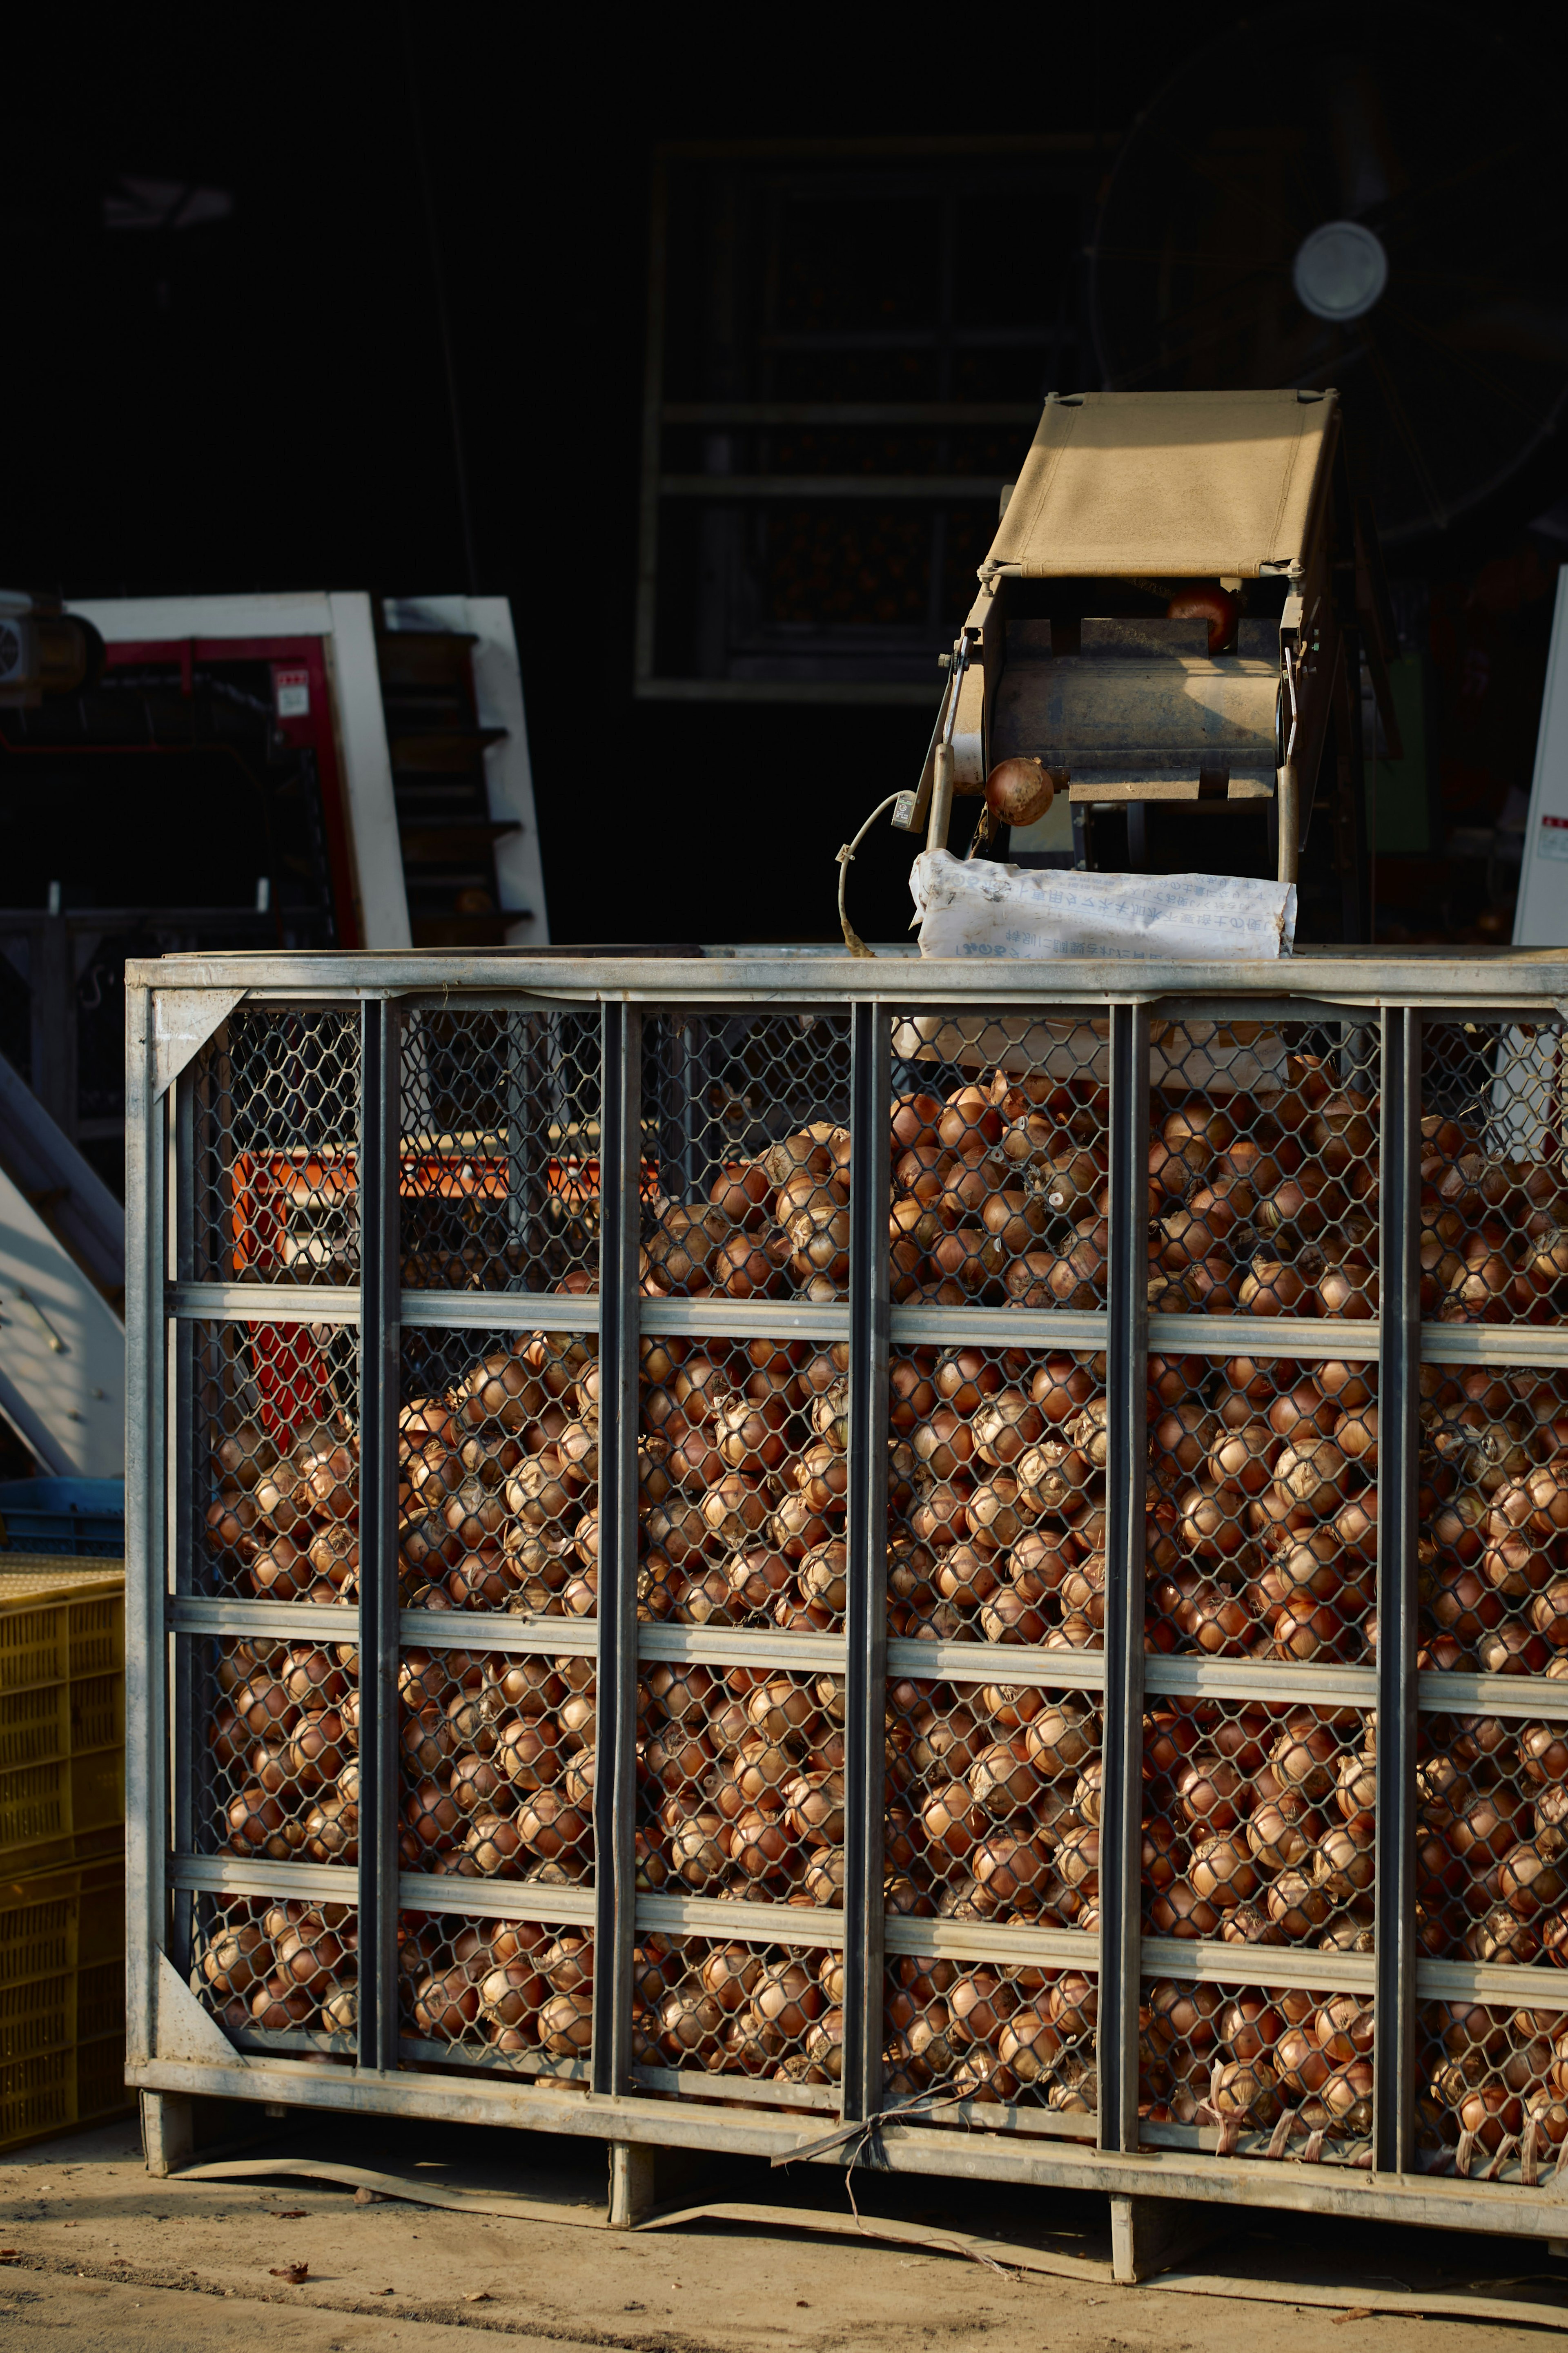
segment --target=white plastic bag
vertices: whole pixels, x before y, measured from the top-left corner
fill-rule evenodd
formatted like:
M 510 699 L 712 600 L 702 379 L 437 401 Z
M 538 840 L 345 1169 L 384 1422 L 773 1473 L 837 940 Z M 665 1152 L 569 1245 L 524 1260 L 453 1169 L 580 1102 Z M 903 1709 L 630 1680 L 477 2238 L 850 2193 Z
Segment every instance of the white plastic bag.
M 921 956 L 1160 958 L 1205 961 L 1275 959 L 1291 954 L 1297 910 L 1297 887 L 1261 880 L 1190 874 L 1158 876 L 1021 869 L 979 859 L 962 860 L 941 849 L 921 854 L 911 871 L 911 890 L 921 920 L 919 944 Z

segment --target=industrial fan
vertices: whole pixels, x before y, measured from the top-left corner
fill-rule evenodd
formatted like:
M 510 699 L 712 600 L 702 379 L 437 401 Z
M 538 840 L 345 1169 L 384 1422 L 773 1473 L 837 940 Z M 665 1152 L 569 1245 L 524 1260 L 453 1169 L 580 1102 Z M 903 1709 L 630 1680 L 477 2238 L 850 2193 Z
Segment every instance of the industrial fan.
M 1121 390 L 1337 385 L 1343 398 L 1384 547 L 1415 541 L 1476 510 L 1513 478 L 1553 428 L 1568 392 L 1568 280 L 1555 125 L 1546 115 L 1544 76 L 1476 24 L 1425 5 L 1281 10 L 1245 22 L 1192 59 L 1132 126 L 1106 189 L 1092 245 L 1091 315 L 1106 386 Z

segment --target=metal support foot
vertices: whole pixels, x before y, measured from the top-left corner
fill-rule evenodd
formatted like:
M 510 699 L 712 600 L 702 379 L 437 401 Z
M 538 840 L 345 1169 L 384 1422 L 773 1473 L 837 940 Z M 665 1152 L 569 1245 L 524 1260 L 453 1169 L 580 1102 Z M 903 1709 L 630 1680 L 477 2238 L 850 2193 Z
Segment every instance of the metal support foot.
M 658 2151 L 650 2145 L 611 2142 L 609 2147 L 608 2226 L 613 2229 L 633 2229 L 653 2212 L 658 2202 L 657 2180 Z
M 1117 2284 L 1134 2285 L 1179 2264 L 1232 2230 L 1233 2219 L 1227 2207 L 1142 2196 L 1122 2197 L 1110 2197 L 1113 2273 Z
M 143 2150 L 148 2172 L 163 2178 L 176 2171 L 190 2159 L 195 2145 L 195 2100 L 189 2096 L 167 2092 L 144 2091 L 140 2094 Z

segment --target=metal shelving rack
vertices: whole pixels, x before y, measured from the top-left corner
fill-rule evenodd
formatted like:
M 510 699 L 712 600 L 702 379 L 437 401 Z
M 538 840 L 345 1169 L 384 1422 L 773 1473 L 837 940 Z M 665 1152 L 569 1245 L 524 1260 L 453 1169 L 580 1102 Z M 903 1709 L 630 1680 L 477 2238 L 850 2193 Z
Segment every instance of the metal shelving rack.
M 1433 1956 L 1418 1935 L 1416 1739 L 1423 1716 L 1568 1721 L 1568 1682 L 1539 1673 L 1423 1672 L 1416 1566 L 1420 1366 L 1568 1367 L 1568 1336 L 1557 1324 L 1421 1322 L 1417 1229 L 1424 1055 L 1457 1022 L 1489 1039 L 1562 1028 L 1568 964 L 1543 954 L 1455 962 L 1340 952 L 1258 965 L 884 966 L 738 955 L 720 960 L 531 959 L 525 976 L 505 957 L 269 955 L 180 958 L 130 967 L 129 1890 L 131 1938 L 128 2082 L 145 2092 L 482 2121 L 638 2143 L 843 2160 L 852 2138 L 864 2164 L 1147 2197 L 1316 2208 L 1528 2235 L 1563 2235 L 1556 2147 L 1439 2175 L 1422 2160 L 1420 2005 L 1437 2000 L 1568 2013 L 1568 1981 L 1550 1968 Z M 1146 1648 L 1147 1358 L 1156 1352 L 1359 1361 L 1374 1372 L 1381 1415 L 1375 1664 L 1310 1663 Z M 1144 1186 L 1154 1025 L 1237 1020 L 1314 1026 L 1381 1064 L 1380 1313 L 1358 1320 L 1149 1313 Z M 888 1636 L 889 1350 L 921 1345 L 1104 1354 L 1109 1406 L 1103 1647 L 1094 1651 Z M 910 1006 L 984 1031 L 1052 1017 L 1098 1023 L 1109 1086 L 1110 1243 L 1102 1308 L 893 1304 L 885 1207 L 894 1040 Z M 804 1632 L 638 1620 L 638 1346 L 659 1334 L 849 1345 L 847 1599 L 841 1627 Z M 601 1387 L 596 1616 L 538 1618 L 399 1608 L 396 1546 L 400 1358 L 409 1334 L 597 1334 Z M 1375 1951 L 1160 1937 L 1141 1925 L 1142 1746 L 1145 1708 L 1171 1698 L 1352 1711 L 1376 1720 Z M 644 1161 L 660 1117 L 651 1080 L 701 1024 L 800 1019 L 838 1025 L 850 1136 L 851 1271 L 840 1300 L 647 1298 L 638 1284 Z M 433 1015 L 597 1028 L 598 1069 L 585 1095 L 602 1198 L 595 1291 L 446 1290 L 400 1288 L 398 1100 L 405 1039 Z M 1099 1917 L 1089 1930 L 966 1917 L 930 1920 L 884 1914 L 883 1727 L 889 1682 L 916 1675 L 953 1687 L 998 1681 L 1080 1694 L 1103 1714 Z M 846 1805 L 841 1908 L 638 1891 L 636 1863 L 638 1672 L 661 1660 L 843 1678 Z M 545 1880 L 450 1876 L 440 1890 L 399 1855 L 398 1671 L 408 1651 L 450 1653 L 480 1641 L 490 1654 L 594 1659 L 598 1715 L 591 1863 Z M 363 1587 L 353 1609 L 205 1592 L 196 1546 L 200 1335 L 301 1322 L 353 1336 Z M 1376 2005 L 1371 2133 L 1321 2162 L 1282 2163 L 1250 2137 L 1140 2117 L 1140 2013 L 1152 1978 L 1356 1994 Z M 360 1172 L 351 1282 L 228 1280 L 202 1257 L 200 1154 L 213 1065 L 237 1020 L 289 1034 L 330 1008 L 343 1026 L 333 1125 L 305 1121 L 298 1145 L 350 1149 Z M 252 1637 L 354 1647 L 359 1654 L 360 1845 L 357 1863 L 241 1859 L 203 1831 L 203 1644 Z M 883 2084 L 886 1962 L 930 1955 L 1087 1974 L 1099 1987 L 1096 2113 L 963 2100 L 897 2116 Z M 650 2068 L 634 2049 L 634 1953 L 649 1934 L 843 1954 L 842 2076 L 829 2084 Z M 565 2061 L 500 2059 L 399 2028 L 399 1921 L 438 1914 L 458 1923 L 532 1922 L 594 1939 L 591 2049 Z M 228 2031 L 193 1992 L 204 1905 L 234 1897 L 342 1905 L 359 1923 L 359 2000 L 353 2033 Z M 1559 1119 L 1563 1083 L 1550 1046 L 1546 1083 Z

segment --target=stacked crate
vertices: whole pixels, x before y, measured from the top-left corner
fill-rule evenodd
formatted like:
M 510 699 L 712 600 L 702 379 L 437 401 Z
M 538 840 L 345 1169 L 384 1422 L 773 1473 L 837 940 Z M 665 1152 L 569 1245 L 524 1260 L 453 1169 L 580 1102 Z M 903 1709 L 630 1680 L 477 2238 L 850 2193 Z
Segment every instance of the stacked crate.
M 0 2146 L 8 2147 L 124 2111 L 124 1569 L 8 1554 L 0 1558 Z

